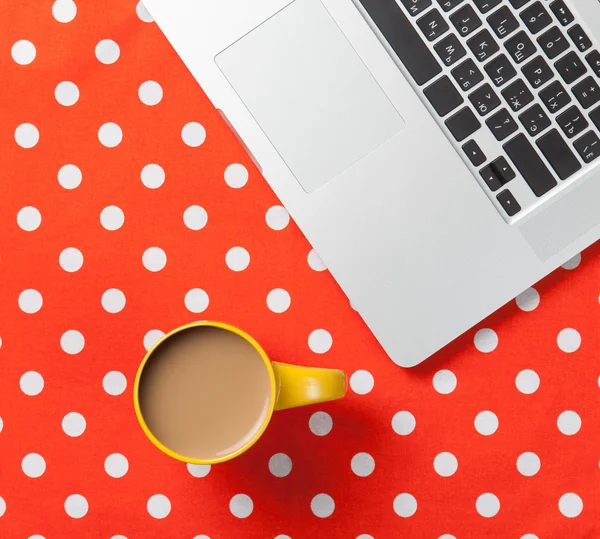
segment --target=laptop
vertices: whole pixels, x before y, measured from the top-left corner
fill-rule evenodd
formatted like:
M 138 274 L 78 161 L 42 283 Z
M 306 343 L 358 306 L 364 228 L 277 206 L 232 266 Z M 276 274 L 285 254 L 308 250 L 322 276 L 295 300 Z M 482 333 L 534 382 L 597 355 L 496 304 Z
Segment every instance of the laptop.
M 600 237 L 600 1 L 589 0 L 143 0 L 147 8 L 205 92 L 240 137 L 263 174 L 391 359 L 402 367 L 415 366 L 592 243 Z

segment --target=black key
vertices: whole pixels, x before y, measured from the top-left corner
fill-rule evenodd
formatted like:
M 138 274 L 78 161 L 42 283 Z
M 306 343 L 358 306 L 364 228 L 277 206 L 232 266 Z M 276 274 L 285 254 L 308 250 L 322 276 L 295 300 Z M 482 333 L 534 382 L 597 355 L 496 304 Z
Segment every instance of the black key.
M 600 130 L 600 107 L 599 107 L 590 112 L 589 116 L 592 121 L 596 127 Z
M 485 70 L 493 81 L 496 87 L 499 87 L 503 85 L 511 79 L 516 76 L 516 71 L 509 59 L 504 54 L 500 54 L 485 66 Z
M 486 83 L 469 95 L 469 99 L 481 117 L 486 115 L 501 104 L 500 100 L 490 85 Z
M 418 33 L 395 0 L 360 0 L 363 6 L 379 29 L 400 60 L 418 85 L 423 85 L 441 72 L 442 68 Z
M 541 56 L 537 56 L 537 57 L 525 65 L 521 70 L 531 85 L 535 90 L 553 78 L 554 73 Z
M 497 141 L 501 141 L 505 139 L 517 130 L 518 126 L 507 109 L 502 109 L 490 117 L 486 122 L 487 125 L 493 134 Z
M 411 16 L 415 16 L 419 13 L 423 11 L 431 5 L 432 0 L 401 0 L 402 3 L 411 15 Z M 365 5 L 365 9 L 369 10 Z
M 473 2 L 479 10 L 480 12 L 484 14 L 488 12 L 495 7 L 502 1 L 500 0 L 473 0 Z
M 518 28 L 519 24 L 517 20 L 507 6 L 504 6 L 496 11 L 486 19 L 498 38 L 503 38 L 507 36 Z
M 590 76 L 571 88 L 575 96 L 583 107 L 587 109 L 597 103 L 600 99 L 600 88 L 594 79 Z
M 442 8 L 445 12 L 447 12 L 453 9 L 461 3 L 464 1 L 462 0 L 437 0 L 438 3 Z
M 487 29 L 481 31 L 466 42 L 468 46 L 479 62 L 485 61 L 499 50 L 499 47 L 495 40 Z
M 482 22 L 474 10 L 470 5 L 466 5 L 455 12 L 449 17 L 452 23 L 460 35 L 464 37 L 472 33 L 476 29 L 481 26 Z
M 577 48 L 582 52 L 586 51 L 592 47 L 592 43 L 590 39 L 579 24 L 576 24 L 568 30 L 568 34 L 571 39 Z
M 504 185 L 516 177 L 516 173 L 514 171 L 503 156 L 501 156 L 492 162 L 490 165 L 503 185 Z
M 509 158 L 514 164 L 536 196 L 540 197 L 557 185 L 557 182 L 547 167 L 529 141 L 523 134 L 519 134 L 503 145 L 503 147 Z
M 437 9 L 433 9 L 424 16 L 417 20 L 417 24 L 425 36 L 429 41 L 433 41 L 446 32 L 450 28 L 441 14 Z
M 467 91 L 469 90 L 483 80 L 483 75 L 472 60 L 468 59 L 460 64 L 455 68 L 451 72 L 456 81 L 463 91 Z
M 489 189 L 494 192 L 498 190 L 502 185 L 500 178 L 496 174 L 495 170 L 490 166 L 492 165 L 488 165 L 480 170 L 480 175 L 485 182 Z
M 568 53 L 555 63 L 555 66 L 560 75 L 567 84 L 570 84 L 584 75 L 587 70 L 583 63 L 575 52 L 572 51 Z
M 467 53 L 456 35 L 450 34 L 437 43 L 434 48 L 444 64 L 448 66 L 452 65 Z
M 574 21 L 574 17 L 570 11 L 566 6 L 563 0 L 556 0 L 550 4 L 550 8 L 562 26 L 567 26 Z
M 518 9 L 520 8 L 529 2 L 531 0 L 509 0 L 510 4 L 514 7 L 512 8 Z
M 552 19 L 551 17 L 543 6 L 539 0 L 525 9 L 519 14 L 524 23 L 532 34 L 536 34 L 552 23 Z
M 569 138 L 573 138 L 583 132 L 589 125 L 585 117 L 576 106 L 572 106 L 557 117 L 557 122 L 565 134 Z
M 469 107 L 465 107 L 444 122 L 454 137 L 459 142 L 461 142 L 478 130 L 482 125 Z
M 447 75 L 442 77 L 424 90 L 424 93 L 436 111 L 441 117 L 445 116 L 464 102 L 463 98 L 457 90 Z
M 600 77 L 600 52 L 594 50 L 586 56 L 586 60 L 591 69 L 593 70 L 597 77 Z
M 473 165 L 474 166 L 479 166 L 485 162 L 487 158 L 479 146 L 474 140 L 470 140 L 462 146 L 462 148 L 468 158 Z
M 534 137 L 536 136 L 551 125 L 551 121 L 542 109 L 540 105 L 536 104 L 518 116 L 520 121 L 530 136 Z
M 560 134 L 555 128 L 538 139 L 536 143 L 560 179 L 565 180 L 583 167 Z
M 510 191 L 507 189 L 497 195 L 497 199 L 509 217 L 516 215 L 520 210 L 521 212 L 521 207 L 516 200 Z
M 575 148 L 586 164 L 591 162 L 600 156 L 600 140 L 596 134 L 592 131 L 590 131 L 574 142 Z
M 539 92 L 540 97 L 549 111 L 553 113 L 557 112 L 566 106 L 572 100 L 562 84 L 558 81 L 555 81 Z
M 519 112 L 526 106 L 533 101 L 534 97 L 533 95 L 524 82 L 520 79 L 511 84 L 502 91 L 502 95 L 514 112 Z
M 531 56 L 536 53 L 536 48 L 528 36 L 524 31 L 521 31 L 504 43 L 505 47 L 516 63 L 521 63 Z
M 554 59 L 570 47 L 568 42 L 558 27 L 555 26 L 540 36 L 537 40 L 540 46 L 549 59 Z

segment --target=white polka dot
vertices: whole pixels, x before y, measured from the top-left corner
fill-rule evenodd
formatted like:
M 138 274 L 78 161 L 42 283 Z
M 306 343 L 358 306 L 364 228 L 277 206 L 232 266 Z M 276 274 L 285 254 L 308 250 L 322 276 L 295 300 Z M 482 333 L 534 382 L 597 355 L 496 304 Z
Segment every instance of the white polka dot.
M 187 463 L 187 469 L 189 474 L 196 478 L 203 478 L 207 476 L 211 470 L 211 465 L 207 465 L 193 464 Z
M 194 539 L 212 539 L 208 536 L 203 534 L 202 535 L 198 535 L 193 538 Z
M 82 172 L 76 165 L 70 164 L 62 166 L 58 173 L 58 181 L 60 185 L 64 188 L 69 190 L 77 188 L 81 184 L 82 180 Z
M 138 90 L 138 97 L 142 103 L 148 106 L 153 106 L 158 104 L 162 100 L 163 96 L 163 90 L 160 84 L 156 81 L 148 80 L 141 84 Z
M 63 81 L 56 86 L 55 91 L 55 98 L 60 105 L 67 106 L 71 106 L 75 104 L 79 99 L 80 93 L 78 88 L 76 84 L 70 81 Z
M 313 497 L 311 501 L 311 510 L 314 515 L 320 518 L 326 518 L 332 515 L 335 509 L 335 503 L 332 497 L 326 494 L 321 493 Z
M 572 270 L 576 268 L 580 265 L 581 261 L 581 254 L 577 254 L 569 260 L 562 265 L 562 267 L 566 270 Z
M 437 539 L 457 539 L 456 537 L 450 534 L 444 534 Z
M 120 126 L 113 122 L 107 122 L 100 127 L 98 131 L 98 136 L 100 143 L 104 146 L 109 148 L 113 148 L 119 145 L 123 138 L 123 134 L 122 130 Z
M 474 337 L 474 342 L 475 346 L 480 352 L 487 353 L 491 352 L 495 350 L 498 344 L 498 337 L 495 331 L 489 328 L 485 328 L 478 331 L 477 332 Z
M 109 539 L 126 539 L 128 538 L 122 535 L 116 535 L 114 536 L 113 536 Z
M 291 302 L 291 298 L 289 293 L 286 290 L 279 288 L 270 291 L 267 296 L 266 301 L 268 307 L 272 312 L 277 313 L 282 313 L 287 311 L 290 306 Z
M 374 539 L 373 536 L 366 534 L 362 534 L 356 537 L 358 538 L 355 539 Z
M 565 517 L 570 518 L 574 518 L 580 515 L 583 509 L 583 502 L 580 496 L 574 493 L 566 493 L 560 497 L 558 505 L 560 511 Z
M 164 169 L 160 165 L 156 164 L 149 164 L 144 166 L 141 172 L 141 180 L 144 186 L 150 189 L 156 189 L 162 186 L 165 180 L 166 175 Z
M 85 340 L 83 334 L 76 330 L 68 330 L 61 336 L 60 341 L 60 345 L 63 351 L 68 354 L 73 355 L 80 353 L 83 349 L 85 345 Z
M 324 436 L 330 433 L 332 429 L 333 425 L 333 421 L 331 417 L 327 412 L 319 411 L 312 414 L 309 420 L 309 427 L 312 433 L 318 436 Z
M 56 0 L 52 7 L 52 13 L 54 17 L 58 22 L 65 23 L 71 22 L 75 17 L 77 13 L 77 6 L 73 0 Z
M 65 249 L 60 253 L 59 258 L 59 263 L 61 267 L 64 271 L 72 273 L 78 271 L 82 267 L 84 260 L 83 254 L 76 248 L 70 247 Z
M 527 289 L 516 297 L 516 302 L 518 307 L 522 310 L 528 312 L 535 310 L 539 306 L 540 300 L 540 296 L 536 289 L 532 287 Z
M 445 369 L 437 372 L 435 374 L 432 381 L 434 389 L 439 393 L 445 395 L 452 393 L 456 389 L 457 385 L 457 378 L 455 374 L 449 370 Z
M 253 511 L 254 506 L 251 498 L 245 494 L 237 494 L 231 498 L 229 506 L 231 512 L 235 517 L 240 518 L 247 518 Z
M 399 435 L 404 436 L 411 434 L 414 430 L 416 426 L 416 420 L 414 416 L 411 412 L 405 411 L 399 411 L 393 416 L 392 421 L 392 427 L 395 433 Z
M 364 370 L 358 370 L 353 373 L 350 378 L 350 386 L 354 393 L 360 395 L 364 395 L 369 393 L 373 389 L 374 385 L 374 378 L 372 374 L 368 371 Z
M 206 226 L 208 220 L 208 216 L 206 210 L 202 207 L 198 205 L 194 205 L 187 208 L 184 213 L 183 218 L 185 226 L 191 230 L 197 231 L 200 230 Z
M 312 331 L 308 338 L 308 346 L 314 353 L 323 354 L 329 351 L 333 344 L 333 340 L 331 334 L 327 331 L 323 329 L 319 329 Z
M 293 539 L 290 536 L 286 535 L 278 535 L 273 539 Z
M 188 291 L 185 296 L 184 302 L 186 307 L 190 312 L 195 313 L 199 313 L 203 312 L 208 308 L 209 304 L 209 296 L 203 289 L 195 288 Z
M 72 518 L 78 519 L 83 517 L 87 514 L 89 507 L 88 503 L 85 497 L 78 494 L 74 494 L 67 497 L 65 501 L 64 506 L 66 513 Z
M 1 497 L 0 498 L 0 517 L 1 517 L 5 514 L 6 508 L 6 504 L 5 500 Z
M 32 63 L 36 56 L 36 49 L 33 43 L 27 40 L 19 40 L 12 45 L 11 52 L 11 56 L 15 62 L 21 65 L 28 65 Z
M 145 335 L 143 339 L 144 348 L 148 351 L 166 334 L 162 331 L 157 329 L 149 330 Z
M 86 421 L 84 417 L 80 413 L 76 412 L 70 412 L 63 417 L 62 424 L 62 429 L 68 436 L 73 437 L 77 437 L 81 436 L 84 432 L 86 428 Z
M 143 3 L 139 1 L 136 6 L 136 11 L 137 15 L 141 21 L 148 23 L 150 23 L 154 21 L 154 20 Z
M 129 464 L 127 459 L 123 454 L 115 453 L 110 455 L 105 459 L 104 466 L 105 472 L 110 476 L 114 478 L 121 478 L 127 473 L 129 468 Z
M 289 223 L 290 219 L 289 213 L 287 211 L 284 207 L 277 205 L 279 206 L 274 206 L 268 209 L 266 213 L 266 222 L 270 229 L 277 230 L 277 231 L 285 229 Z
M 22 292 L 19 296 L 18 301 L 19 308 L 24 312 L 28 314 L 33 314 L 39 311 L 42 307 L 43 303 L 43 299 L 41 294 L 37 290 L 31 289 L 27 289 Z
M 373 457 L 368 453 L 362 452 L 354 455 L 351 461 L 351 468 L 354 474 L 360 477 L 366 477 L 372 474 L 375 468 L 375 461 Z
M 274 477 L 282 478 L 287 476 L 291 473 L 292 469 L 292 462 L 291 458 L 287 455 L 283 453 L 278 453 L 273 455 L 270 459 L 268 464 L 269 470 Z
M 163 249 L 156 247 L 150 247 L 143 253 L 142 260 L 144 267 L 148 270 L 152 272 L 156 272 L 161 271 L 165 267 L 167 262 L 167 258 L 166 254 Z
M 125 218 L 124 212 L 120 208 L 116 206 L 112 205 L 104 208 L 100 215 L 100 220 L 101 224 L 104 228 L 108 230 L 113 231 L 117 230 L 123 226 Z
M 518 470 L 523 476 L 530 477 L 536 475 L 539 471 L 541 466 L 541 462 L 539 457 L 535 453 L 531 452 L 525 452 L 518 457 L 516 464 Z
M 557 339 L 557 343 L 559 348 L 564 352 L 569 353 L 575 352 L 579 348 L 581 344 L 581 336 L 578 331 L 572 328 L 565 328 L 559 332 Z
M 517 376 L 515 381 L 517 389 L 522 393 L 527 395 L 532 394 L 536 392 L 540 385 L 540 380 L 539 376 L 534 370 L 527 369 L 520 372 Z
M 44 386 L 44 380 L 41 374 L 37 372 L 33 371 L 28 371 L 22 375 L 19 382 L 21 391 L 25 394 L 29 396 L 35 396 L 39 394 L 43 390 Z
M 417 509 L 417 501 L 414 496 L 408 493 L 403 493 L 396 496 L 394 500 L 393 505 L 394 510 L 397 515 L 403 518 L 408 518 L 412 516 L 416 513 Z
M 0 416 L 0 432 L 2 432 L 4 424 L 2 419 Z
M 225 181 L 228 186 L 234 188 L 240 188 L 244 186 L 248 181 L 249 175 L 248 171 L 244 165 L 237 163 L 228 166 L 225 171 L 224 176 Z
M 499 512 L 500 508 L 500 502 L 498 498 L 494 494 L 490 493 L 484 493 L 477 498 L 476 505 L 476 509 L 479 514 L 484 517 L 489 518 L 493 517 Z
M 443 477 L 449 477 L 455 474 L 458 468 L 458 460 L 452 453 L 448 452 L 442 452 L 437 455 L 434 460 L 433 465 L 435 470 L 437 474 Z
M 120 49 L 118 44 L 114 41 L 110 39 L 104 39 L 97 44 L 95 48 L 95 54 L 97 59 L 102 63 L 106 65 L 112 64 L 116 62 L 120 55 Z
M 250 262 L 250 255 L 246 249 L 242 247 L 237 246 L 230 249 L 229 250 L 226 255 L 226 265 L 232 270 L 237 272 L 245 270 L 248 266 Z
M 171 510 L 171 503 L 169 499 L 165 495 L 159 494 L 155 494 L 148 499 L 147 506 L 147 510 L 150 515 L 154 518 L 158 519 L 162 519 L 168 516 Z
M 14 136 L 16 142 L 21 148 L 29 149 L 37 145 L 40 137 L 38 128 L 32 124 L 28 123 L 25 123 L 18 126 L 15 131 Z
M 22 459 L 21 467 L 24 474 L 31 478 L 37 478 L 43 475 L 46 469 L 46 463 L 43 457 L 36 453 L 30 453 Z
M 308 254 L 307 261 L 310 268 L 315 271 L 320 272 L 324 271 L 327 269 L 324 263 L 313 248 Z
M 498 428 L 499 422 L 497 415 L 490 411 L 483 411 L 478 413 L 474 421 L 475 428 L 480 435 L 488 436 L 494 434 Z
M 103 378 L 102 384 L 104 391 L 108 394 L 112 396 L 117 396 L 122 394 L 125 390 L 127 386 L 127 380 L 124 374 L 118 371 L 109 371 Z
M 29 537 L 28 539 L 46 539 L 41 535 L 37 534 Z M 115 538 L 110 538 L 113 539 Z
M 196 122 L 188 122 L 183 128 L 181 134 L 182 139 L 185 144 L 191 147 L 197 147 L 201 146 L 204 142 L 206 138 L 206 130 L 200 123 Z
M 108 312 L 114 314 L 119 312 L 123 310 L 126 304 L 126 300 L 125 296 L 122 291 L 113 288 L 105 291 L 102 296 L 101 301 L 102 307 Z
M 568 410 L 570 411 L 565 411 L 560 414 L 557 420 L 557 426 L 559 430 L 562 434 L 570 436 L 576 434 L 580 429 L 582 425 L 582 421 L 579 415 L 576 412 Z
M 525 534 L 519 539 L 539 539 L 539 537 L 533 534 Z
M 17 223 L 19 227 L 23 230 L 29 232 L 34 231 L 40 226 L 42 221 L 42 217 L 40 212 L 37 208 L 30 206 L 26 206 L 21 209 L 17 214 Z

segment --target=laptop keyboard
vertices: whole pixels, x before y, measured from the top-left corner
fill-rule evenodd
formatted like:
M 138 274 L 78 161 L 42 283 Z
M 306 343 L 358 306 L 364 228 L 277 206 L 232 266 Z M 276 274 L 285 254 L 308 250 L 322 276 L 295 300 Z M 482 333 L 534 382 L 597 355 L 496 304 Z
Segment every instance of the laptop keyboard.
M 567 180 L 573 181 L 589 169 L 600 155 L 600 52 L 563 0 L 358 0 L 413 80 L 421 97 L 495 206 L 508 223 L 514 222 L 558 191 Z

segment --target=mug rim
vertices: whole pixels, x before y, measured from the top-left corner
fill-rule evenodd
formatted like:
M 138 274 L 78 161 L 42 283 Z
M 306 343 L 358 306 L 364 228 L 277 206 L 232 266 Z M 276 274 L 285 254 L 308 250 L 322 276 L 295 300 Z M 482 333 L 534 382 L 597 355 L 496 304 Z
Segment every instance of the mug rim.
M 237 327 L 223 322 L 215 321 L 197 321 L 180 326 L 163 335 L 146 353 L 137 370 L 134 385 L 134 406 L 137 419 L 148 439 L 160 450 L 167 455 L 180 461 L 191 464 L 210 465 L 228 461 L 242 454 L 255 444 L 265 431 L 270 421 L 274 411 L 276 386 L 274 370 L 271 361 L 259 343 L 249 334 Z M 243 446 L 230 454 L 212 459 L 197 459 L 183 455 L 171 449 L 158 440 L 147 425 L 141 410 L 139 399 L 139 389 L 141 376 L 149 359 L 160 345 L 175 335 L 182 332 L 197 327 L 214 327 L 231 332 L 245 339 L 259 354 L 268 371 L 270 382 L 270 395 L 268 412 L 260 428 L 250 440 Z

